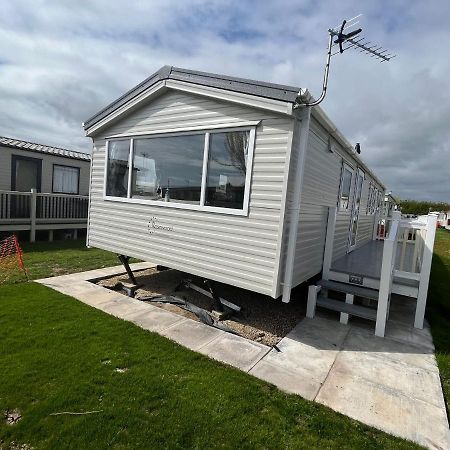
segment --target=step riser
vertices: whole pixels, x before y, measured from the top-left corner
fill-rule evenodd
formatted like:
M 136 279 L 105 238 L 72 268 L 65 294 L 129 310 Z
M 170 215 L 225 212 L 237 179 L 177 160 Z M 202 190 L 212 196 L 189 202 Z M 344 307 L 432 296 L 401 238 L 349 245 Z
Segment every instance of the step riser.
M 376 316 L 377 314 L 376 310 L 361 306 L 357 305 L 348 304 L 340 301 L 322 297 L 317 298 L 316 306 L 319 307 L 338 312 L 348 314 L 351 316 L 355 316 L 369 320 L 376 321 Z
M 407 286 L 400 284 L 393 284 L 392 287 L 392 293 L 402 295 L 413 298 L 417 299 L 418 295 L 418 288 Z
M 354 285 L 346 283 L 339 282 L 326 280 L 319 280 L 318 285 L 325 289 L 340 292 L 347 294 L 351 294 L 359 297 L 366 298 L 373 300 L 378 300 L 378 291 L 366 288 L 366 287 Z
M 329 280 L 331 280 L 342 283 L 349 284 L 349 275 L 350 274 L 341 272 L 331 271 L 329 274 Z M 380 280 L 374 279 L 375 278 L 364 277 L 362 287 L 378 290 L 379 288 Z

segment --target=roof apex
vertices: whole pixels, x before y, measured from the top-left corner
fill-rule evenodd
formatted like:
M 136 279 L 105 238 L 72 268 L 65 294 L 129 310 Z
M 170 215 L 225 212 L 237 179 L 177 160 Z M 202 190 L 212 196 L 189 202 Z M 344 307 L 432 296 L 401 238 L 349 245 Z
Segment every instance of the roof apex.
M 289 103 L 294 103 L 301 88 L 254 80 L 186 69 L 165 65 L 146 79 L 121 96 L 84 122 L 83 125 L 85 130 L 91 127 L 98 122 L 106 117 L 114 111 L 128 102 L 141 93 L 162 80 L 173 80 L 222 89 L 282 101 Z

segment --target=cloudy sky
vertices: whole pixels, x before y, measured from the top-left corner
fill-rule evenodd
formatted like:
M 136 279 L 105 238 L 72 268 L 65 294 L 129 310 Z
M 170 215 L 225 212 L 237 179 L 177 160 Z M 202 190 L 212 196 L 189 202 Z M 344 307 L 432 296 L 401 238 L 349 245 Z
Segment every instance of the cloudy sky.
M 444 0 L 422 1 L 407 0 L 377 1 L 280 1 L 150 0 L 146 1 L 76 0 L 2 0 L 0 34 L 0 135 L 86 151 L 90 150 L 90 142 L 85 136 L 80 123 L 165 64 L 305 87 L 317 97 L 320 93 L 328 28 L 339 24 L 343 19 L 363 13 L 360 24 L 370 40 L 389 49 L 399 57 L 382 64 L 357 52 L 349 51 L 332 59 L 329 92 L 322 106 L 351 142 L 361 142 L 362 156 L 392 191 L 401 197 L 450 201 L 450 26 L 450 2 Z

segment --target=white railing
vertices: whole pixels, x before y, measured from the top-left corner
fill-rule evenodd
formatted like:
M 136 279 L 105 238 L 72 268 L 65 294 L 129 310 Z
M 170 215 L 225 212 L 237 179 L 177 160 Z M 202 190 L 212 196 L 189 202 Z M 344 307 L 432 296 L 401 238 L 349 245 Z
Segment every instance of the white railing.
M 421 270 L 425 240 L 427 233 L 427 223 L 406 221 L 404 220 L 399 223 L 401 228 L 398 239 L 400 250 L 397 256 L 396 271 L 400 276 L 405 273 L 414 274 L 419 274 Z
M 384 240 L 382 266 L 381 270 L 377 316 L 376 335 L 384 337 L 385 326 L 389 309 L 390 298 L 394 276 L 405 279 L 418 281 L 417 296 L 417 301 L 414 326 L 421 329 L 423 328 L 427 295 L 436 229 L 437 216 L 432 214 L 418 220 L 400 220 L 399 212 L 393 218 L 388 236 Z
M 428 289 L 436 230 L 437 222 L 437 215 L 433 214 L 426 216 L 422 216 L 415 220 L 402 220 L 401 225 L 404 234 L 401 250 L 397 267 L 395 271 L 395 276 L 417 280 L 419 282 L 418 287 L 417 302 L 414 326 L 421 329 L 423 328 Z M 408 258 L 404 257 L 408 250 L 407 246 L 413 246 L 409 251 L 413 253 L 408 267 L 404 267 Z
M 65 194 L 38 193 L 33 188 L 30 192 L 8 191 L 0 190 L 0 224 L 30 224 L 30 239 L 33 243 L 35 236 L 36 224 L 66 223 L 81 223 L 87 221 L 88 205 L 88 196 Z
M 386 323 L 388 315 L 391 291 L 396 261 L 398 239 L 400 228 L 400 213 L 393 215 L 388 235 L 384 238 L 382 262 L 381 269 L 378 300 L 377 315 L 375 333 L 377 336 L 384 337 Z

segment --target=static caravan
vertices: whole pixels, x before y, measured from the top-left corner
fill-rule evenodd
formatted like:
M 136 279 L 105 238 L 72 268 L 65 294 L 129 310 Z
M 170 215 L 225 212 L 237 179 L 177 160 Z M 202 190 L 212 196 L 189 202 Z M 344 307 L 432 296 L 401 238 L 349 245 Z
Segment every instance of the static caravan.
M 202 277 L 289 301 L 292 288 L 322 271 L 329 208 L 337 207 L 333 259 L 338 258 L 372 240 L 376 213 L 382 206 L 385 188 L 319 107 L 306 107 L 301 104 L 311 98 L 308 92 L 299 88 L 188 70 L 165 66 L 85 122 L 84 129 L 93 142 L 87 245 L 152 262 Z
M 29 232 L 29 238 L 31 242 L 35 241 L 37 233 L 47 232 L 49 240 L 53 239 L 54 231 L 59 230 L 65 234 L 69 233 L 76 239 L 79 231 L 87 228 L 87 219 L 90 164 L 90 155 L 86 153 L 0 136 L 0 235 L 4 234 L 8 236 L 14 233 L 20 233 Z
M 442 211 L 438 213 L 438 217 L 437 221 L 438 227 L 444 228 L 448 228 L 446 227 L 450 226 L 450 211 Z

